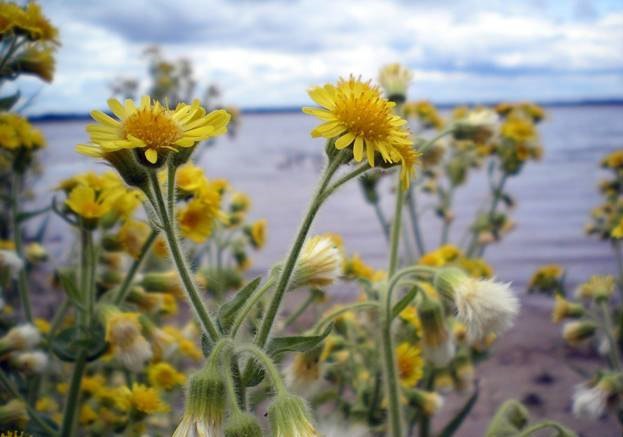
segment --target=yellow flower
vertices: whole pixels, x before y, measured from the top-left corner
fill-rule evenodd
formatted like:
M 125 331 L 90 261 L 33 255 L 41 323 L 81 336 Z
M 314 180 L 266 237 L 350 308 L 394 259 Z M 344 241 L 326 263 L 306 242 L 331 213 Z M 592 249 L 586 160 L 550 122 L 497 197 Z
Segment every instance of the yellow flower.
M 423 375 L 423 371 L 424 361 L 421 356 L 421 352 L 419 348 L 407 342 L 402 342 L 395 350 L 397 366 L 399 374 L 400 382 L 404 387 L 409 388 L 414 386 L 419 382 Z
M 47 334 L 50 332 L 51 326 L 50 328 L 50 323 L 46 320 L 42 318 L 37 318 L 34 320 L 34 324 L 37 328 L 42 334 Z
M 618 169 L 623 168 L 623 150 L 617 150 L 612 152 L 605 157 L 601 162 L 602 166 L 607 168 L 614 169 Z
M 185 384 L 186 378 L 184 374 L 179 372 L 172 366 L 168 363 L 164 362 L 154 364 L 150 365 L 147 369 L 148 382 L 155 388 L 167 390 L 172 390 L 175 386 Z
M 517 116 L 511 116 L 501 125 L 501 134 L 503 137 L 520 144 L 532 141 L 537 138 L 537 132 L 531 120 Z
M 166 325 L 168 326 L 164 326 L 163 331 L 173 337 L 177 343 L 179 348 L 180 352 L 195 361 L 199 361 L 204 358 L 203 354 L 196 344 L 191 340 L 184 336 L 182 332 L 178 329 L 170 325 Z
M 421 337 L 422 326 L 420 318 L 418 315 L 417 308 L 414 306 L 409 306 L 399 313 L 400 320 L 402 320 L 413 328 L 417 336 Z
M 18 148 L 33 149 L 37 149 L 45 147 L 46 143 L 45 139 L 41 131 L 33 127 L 26 118 L 12 113 L 2 113 L 0 116 L 0 125 L 3 129 L 0 133 L 0 145 L 7 150 L 14 150 Z
M 111 208 L 117 215 L 123 219 L 128 219 L 141 204 L 143 200 L 143 195 L 140 191 L 133 189 L 128 189 L 124 186 L 119 186 L 115 192 L 115 201 L 111 204 Z
M 335 147 L 339 150 L 352 146 L 354 159 L 359 162 L 366 157 L 370 166 L 374 167 L 377 153 L 386 164 L 398 164 L 402 165 L 401 178 L 404 185 L 408 185 L 413 166 L 417 162 L 418 154 L 413 148 L 413 143 L 408 132 L 404 127 L 406 121 L 393 113 L 394 103 L 385 99 L 378 88 L 351 76 L 348 80 L 340 79 L 336 85 L 328 84 L 321 87 L 314 87 L 308 92 L 311 98 L 323 108 L 303 108 L 303 112 L 315 116 L 324 122 L 312 131 L 312 137 L 322 137 L 335 140 Z
M 92 376 L 84 376 L 82 379 L 81 389 L 82 391 L 91 395 L 96 395 L 104 386 L 106 382 L 106 378 L 101 374 L 96 374 Z
M 437 128 L 441 128 L 443 125 L 443 120 L 439 114 L 436 107 L 431 103 L 427 101 L 418 101 L 416 102 L 408 102 L 404 104 L 403 109 L 404 116 L 407 118 L 413 117 L 418 119 L 426 126 Z
M 66 395 L 68 391 L 69 387 L 69 384 L 67 383 L 58 383 L 56 386 L 56 390 L 59 394 L 64 395 Z
M 199 167 L 191 163 L 188 163 L 179 167 L 176 174 L 176 185 L 178 189 L 187 192 L 192 193 L 198 190 L 204 182 L 205 177 L 203 170 Z
M 362 260 L 358 254 L 353 254 L 351 258 L 347 259 L 344 264 L 344 276 L 352 278 L 368 280 L 369 281 L 373 281 L 375 277 L 375 269 L 368 265 Z
M 610 275 L 592 275 L 588 281 L 580 285 L 578 289 L 577 296 L 584 299 L 591 298 L 598 300 L 603 299 L 607 300 L 611 297 L 615 289 L 616 283 L 615 278 Z
M 53 54 L 53 49 L 49 47 L 42 48 L 34 47 L 29 47 L 21 53 L 11 66 L 12 70 L 21 73 L 34 75 L 47 82 L 51 82 L 53 79 L 55 67 L 55 62 Z
M 251 200 L 247 194 L 239 192 L 237 192 L 232 195 L 230 209 L 232 213 L 244 213 L 248 211 L 251 205 Z
M 122 246 L 123 250 L 135 259 L 139 257 L 143 245 L 147 239 L 150 229 L 149 225 L 142 221 L 134 220 L 126 220 L 120 228 L 117 234 L 117 238 Z
M 96 219 L 101 217 L 111 210 L 111 202 L 115 199 L 107 193 L 103 193 L 98 196 L 94 189 L 85 185 L 80 185 L 73 188 L 65 202 L 67 205 L 73 212 L 86 219 Z
M 94 410 L 89 404 L 83 404 L 80 409 L 79 419 L 79 423 L 84 426 L 85 425 L 89 425 L 96 421 L 98 417 L 98 415 Z
M 16 131 L 13 127 L 7 124 L 0 124 L 0 148 L 7 150 L 14 150 L 19 147 L 20 141 Z
M 35 2 L 29 2 L 24 11 L 24 16 L 18 21 L 17 26 L 21 29 L 25 30 L 28 34 L 29 39 L 36 41 L 46 41 L 54 43 L 58 43 L 58 29 L 51 24 L 48 19 L 44 16 L 40 5 Z
M 153 353 L 150 345 L 142 334 L 142 327 L 139 320 L 140 314 L 133 312 L 123 312 L 114 307 L 110 307 L 103 310 L 106 328 L 105 331 L 105 340 L 110 346 L 111 351 L 114 356 L 120 360 L 124 367 L 135 372 L 142 370 L 144 363 L 152 358 Z
M 266 241 L 266 237 L 267 219 L 261 219 L 252 224 L 249 228 L 248 233 L 250 240 L 251 244 L 257 249 L 261 248 L 265 245 Z
M 558 323 L 567 318 L 571 317 L 576 318 L 580 317 L 584 314 L 584 310 L 581 304 L 571 302 L 558 294 L 555 294 L 555 303 L 552 312 L 552 320 L 554 323 Z
M 199 244 L 204 242 L 212 233 L 214 221 L 216 217 L 216 211 L 218 211 L 218 206 L 211 202 L 204 202 L 202 199 L 194 198 L 178 211 L 177 216 L 180 230 L 183 236 Z
M 115 99 L 109 99 L 108 104 L 117 119 L 113 118 L 101 111 L 94 111 L 90 114 L 99 123 L 87 126 L 92 145 L 77 145 L 77 151 L 90 156 L 102 156 L 106 153 L 126 149 L 139 149 L 150 164 L 155 164 L 170 151 L 176 152 L 183 148 L 193 147 L 199 142 L 226 133 L 230 116 L 225 110 L 217 110 L 207 114 L 196 99 L 191 105 L 181 103 L 173 110 L 163 106 L 158 102 L 153 103 L 149 96 L 143 96 L 138 108 L 132 100 L 126 100 L 124 105 Z
M 37 400 L 35 407 L 37 412 L 52 413 L 58 411 L 59 407 L 58 403 L 52 397 L 48 396 L 44 396 Z
M 623 218 L 621 218 L 616 226 L 611 230 L 610 235 L 611 237 L 615 239 L 619 239 L 623 238 Z
M 131 389 L 123 386 L 123 391 L 120 391 L 120 396 L 118 396 L 118 406 L 122 409 L 126 409 L 131 408 L 143 414 L 150 414 L 168 412 L 170 409 L 168 405 L 160 398 L 158 391 L 154 388 L 138 383 L 134 383 Z

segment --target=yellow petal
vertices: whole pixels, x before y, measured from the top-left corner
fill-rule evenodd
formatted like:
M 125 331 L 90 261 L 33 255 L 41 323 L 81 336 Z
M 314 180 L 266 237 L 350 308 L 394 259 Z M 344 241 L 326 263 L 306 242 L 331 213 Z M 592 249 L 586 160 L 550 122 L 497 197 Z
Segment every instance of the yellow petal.
M 97 121 L 106 125 L 117 127 L 120 125 L 119 121 L 118 121 L 101 111 L 92 111 L 91 114 L 92 118 Z
M 363 151 L 364 143 L 363 138 L 359 136 L 355 138 L 353 151 L 355 160 L 359 162 L 363 159 Z
M 349 132 L 348 132 L 336 140 L 335 145 L 335 147 L 339 150 L 343 149 L 349 146 L 355 139 L 355 135 Z
M 145 156 L 148 161 L 153 164 L 154 164 L 157 162 L 158 158 L 158 154 L 156 150 L 151 148 L 150 148 L 145 151 Z
M 108 105 L 114 114 L 120 119 L 124 119 L 126 116 L 126 112 L 124 106 L 116 99 L 112 98 L 107 101 Z

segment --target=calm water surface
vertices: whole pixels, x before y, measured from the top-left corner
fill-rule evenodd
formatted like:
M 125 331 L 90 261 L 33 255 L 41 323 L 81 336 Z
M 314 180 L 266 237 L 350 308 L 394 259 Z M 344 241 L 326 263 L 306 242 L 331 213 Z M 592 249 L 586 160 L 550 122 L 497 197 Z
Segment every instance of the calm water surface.
M 550 109 L 548 119 L 540 125 L 545 153 L 542 161 L 529 164 L 519 176 L 510 180 L 506 187 L 515 197 L 517 205 L 512 215 L 518 226 L 501 244 L 492 247 L 486 254 L 500 279 L 514 282 L 519 290 L 525 287 L 525 281 L 539 264 L 552 262 L 560 263 L 568 268 L 568 276 L 572 282 L 583 280 L 590 274 L 613 272 L 615 268 L 609 245 L 584 236 L 582 230 L 589 210 L 600 202 L 595 184 L 606 175 L 597 168 L 602 155 L 623 146 L 623 107 L 578 107 Z M 248 193 L 254 202 L 251 214 L 253 218 L 267 218 L 269 222 L 269 241 L 265 249 L 254 257 L 254 269 L 261 271 L 283 256 L 289 245 L 307 203 L 322 163 L 323 141 L 310 139 L 309 131 L 316 123 L 314 118 L 301 114 L 244 115 L 237 137 L 220 139 L 214 147 L 204 153 L 200 163 L 210 178 L 228 178 L 235 188 Z M 376 267 L 383 267 L 387 247 L 372 209 L 363 200 L 357 184 L 353 183 L 336 194 L 321 211 L 314 227 L 314 232 L 332 231 L 342 234 L 348 251 L 355 251 Z M 49 141 L 49 147 L 44 153 L 45 172 L 34 184 L 39 199 L 46 198 L 50 188 L 63 178 L 87 169 L 105 170 L 106 167 L 73 152 L 74 144 L 86 141 L 85 122 L 52 122 L 39 124 Z M 482 172 L 470 180 L 468 186 L 457 192 L 457 219 L 451 232 L 451 240 L 458 242 L 476 209 L 486 198 L 485 181 Z M 60 242 L 68 229 L 58 218 L 54 218 L 48 237 L 51 249 L 59 254 L 67 249 Z M 429 212 L 423 222 L 429 249 L 438 243 L 440 229 L 438 221 Z M 382 186 L 384 210 L 390 215 L 392 207 L 389 184 Z

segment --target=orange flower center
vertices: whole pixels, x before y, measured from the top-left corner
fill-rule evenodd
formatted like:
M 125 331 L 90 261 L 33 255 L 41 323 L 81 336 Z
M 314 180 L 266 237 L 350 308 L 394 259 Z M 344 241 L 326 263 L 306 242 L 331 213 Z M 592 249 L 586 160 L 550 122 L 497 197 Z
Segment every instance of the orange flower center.
M 156 148 L 169 146 L 182 137 L 182 131 L 173 119 L 168 116 L 164 111 L 156 111 L 152 108 L 145 108 L 137 111 L 125 120 L 122 127 L 124 137 L 133 136 L 143 141 L 148 148 Z
M 355 135 L 372 141 L 384 139 L 388 137 L 392 129 L 390 122 L 392 114 L 390 104 L 382 97 L 378 91 L 366 84 L 351 81 L 338 84 L 338 93 L 335 100 L 335 108 L 333 111 L 337 119 L 347 127 L 348 131 Z

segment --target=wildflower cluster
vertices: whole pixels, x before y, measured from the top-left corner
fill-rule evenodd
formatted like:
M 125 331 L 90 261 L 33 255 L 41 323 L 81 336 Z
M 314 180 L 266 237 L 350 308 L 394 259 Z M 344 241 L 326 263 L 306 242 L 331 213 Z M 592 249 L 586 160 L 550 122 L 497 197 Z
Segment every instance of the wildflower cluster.
M 573 293 L 569 291 L 565 278 L 565 271 L 562 266 L 554 264 L 542 266 L 532 276 L 528 290 L 554 296 L 551 320 L 556 324 L 563 323 L 562 336 L 565 342 L 573 348 L 595 350 L 604 358 L 603 367 L 593 372 L 592 377 L 576 387 L 573 393 L 573 413 L 579 417 L 596 420 L 609 413 L 619 416 L 623 399 L 623 370 L 620 326 L 622 321 L 621 300 L 616 298 L 615 294 L 623 295 L 623 264 L 619 261 L 616 275 L 605 274 L 592 276 L 577 286 Z M 601 183 L 600 188 L 605 200 L 603 205 L 592 211 L 587 229 L 589 234 L 597 235 L 603 240 L 611 242 L 616 260 L 621 260 L 621 250 L 617 234 L 615 205 L 622 200 L 618 188 L 602 189 L 607 185 L 615 186 L 620 169 L 619 161 L 623 156 L 622 151 L 614 151 L 606 156 L 601 163 L 602 167 L 615 174 L 614 180 Z
M 1 297 L 20 304 L 20 316 L 0 300 L 0 398 L 0 430 L 38 435 L 172 435 L 176 437 L 207 436 L 319 436 L 325 421 L 341 425 L 347 420 L 364 431 L 402 437 L 417 426 L 422 436 L 430 435 L 430 420 L 443 408 L 443 395 L 456 391 L 466 402 L 462 412 L 446 425 L 457 430 L 478 397 L 474 365 L 488 353 L 495 340 L 511 327 L 520 307 L 508 284 L 492 279 L 493 271 L 482 255 L 487 231 L 496 240 L 506 227 L 496 208 L 500 199 L 507 201 L 502 182 L 535 154 L 537 107 L 518 104 L 497 114 L 477 108 L 445 124 L 431 103 L 409 103 L 406 95 L 412 74 L 398 63 L 382 69 L 379 80 L 384 92 L 371 82 L 353 76 L 309 89 L 310 98 L 319 106 L 302 109 L 323 122 L 310 133 L 325 140 L 326 161 L 316 189 L 288 252 L 255 280 L 247 278 L 252 253 L 267 244 L 267 221 L 251 219 L 251 199 L 217 176 L 205 174 L 198 158 L 206 146 L 228 132 L 233 116 L 225 109 L 207 108 L 197 100 L 190 101 L 193 82 L 189 63 L 167 63 L 157 51 L 151 53 L 152 92 L 140 99 L 108 100 L 109 112 L 93 110 L 94 123 L 87 125 L 88 141 L 75 147 L 77 152 L 109 165 L 113 171 L 80 173 L 60 182 L 51 208 L 77 240 L 68 258 L 59 260 L 50 289 L 63 290 L 63 301 L 49 313 L 30 303 L 29 272 L 47 257 L 40 245 L 22 246 L 20 220 L 40 214 L 17 211 L 19 190 L 11 193 L 13 243 L 2 243 L 0 257 Z M 451 192 L 465 181 L 467 168 L 478 167 L 488 158 L 502 175 L 485 219 L 475 222 L 471 245 L 464 249 L 449 243 L 447 231 L 437 249 L 412 254 L 402 234 L 403 207 L 425 183 L 440 196 L 439 213 L 450 218 Z M 390 224 L 378 212 L 390 243 L 386 270 L 374 268 L 355 253 L 348 253 L 340 235 L 309 233 L 318 212 L 338 189 L 361 175 L 366 199 L 378 206 L 376 185 L 382 174 L 395 174 L 395 212 Z M 56 44 L 56 32 L 33 2 L 24 8 L 2 2 L 0 12 L 9 52 L 26 43 Z M 15 160 L 18 154 L 30 153 L 45 144 L 41 134 L 17 116 L 0 114 L 2 153 Z M 614 393 L 622 384 L 616 373 L 608 373 L 591 383 L 587 390 Z M 338 304 L 330 300 L 332 286 L 358 288 L 359 299 Z M 14 164 L 6 169 L 11 179 L 26 172 Z M 435 174 L 446 175 L 451 188 L 442 188 Z M 442 129 L 433 139 L 424 139 L 424 130 Z M 415 135 L 408 127 L 409 119 L 420 124 Z M 451 137 L 451 145 L 440 147 L 440 140 Z M 331 418 L 319 413 L 332 409 Z

